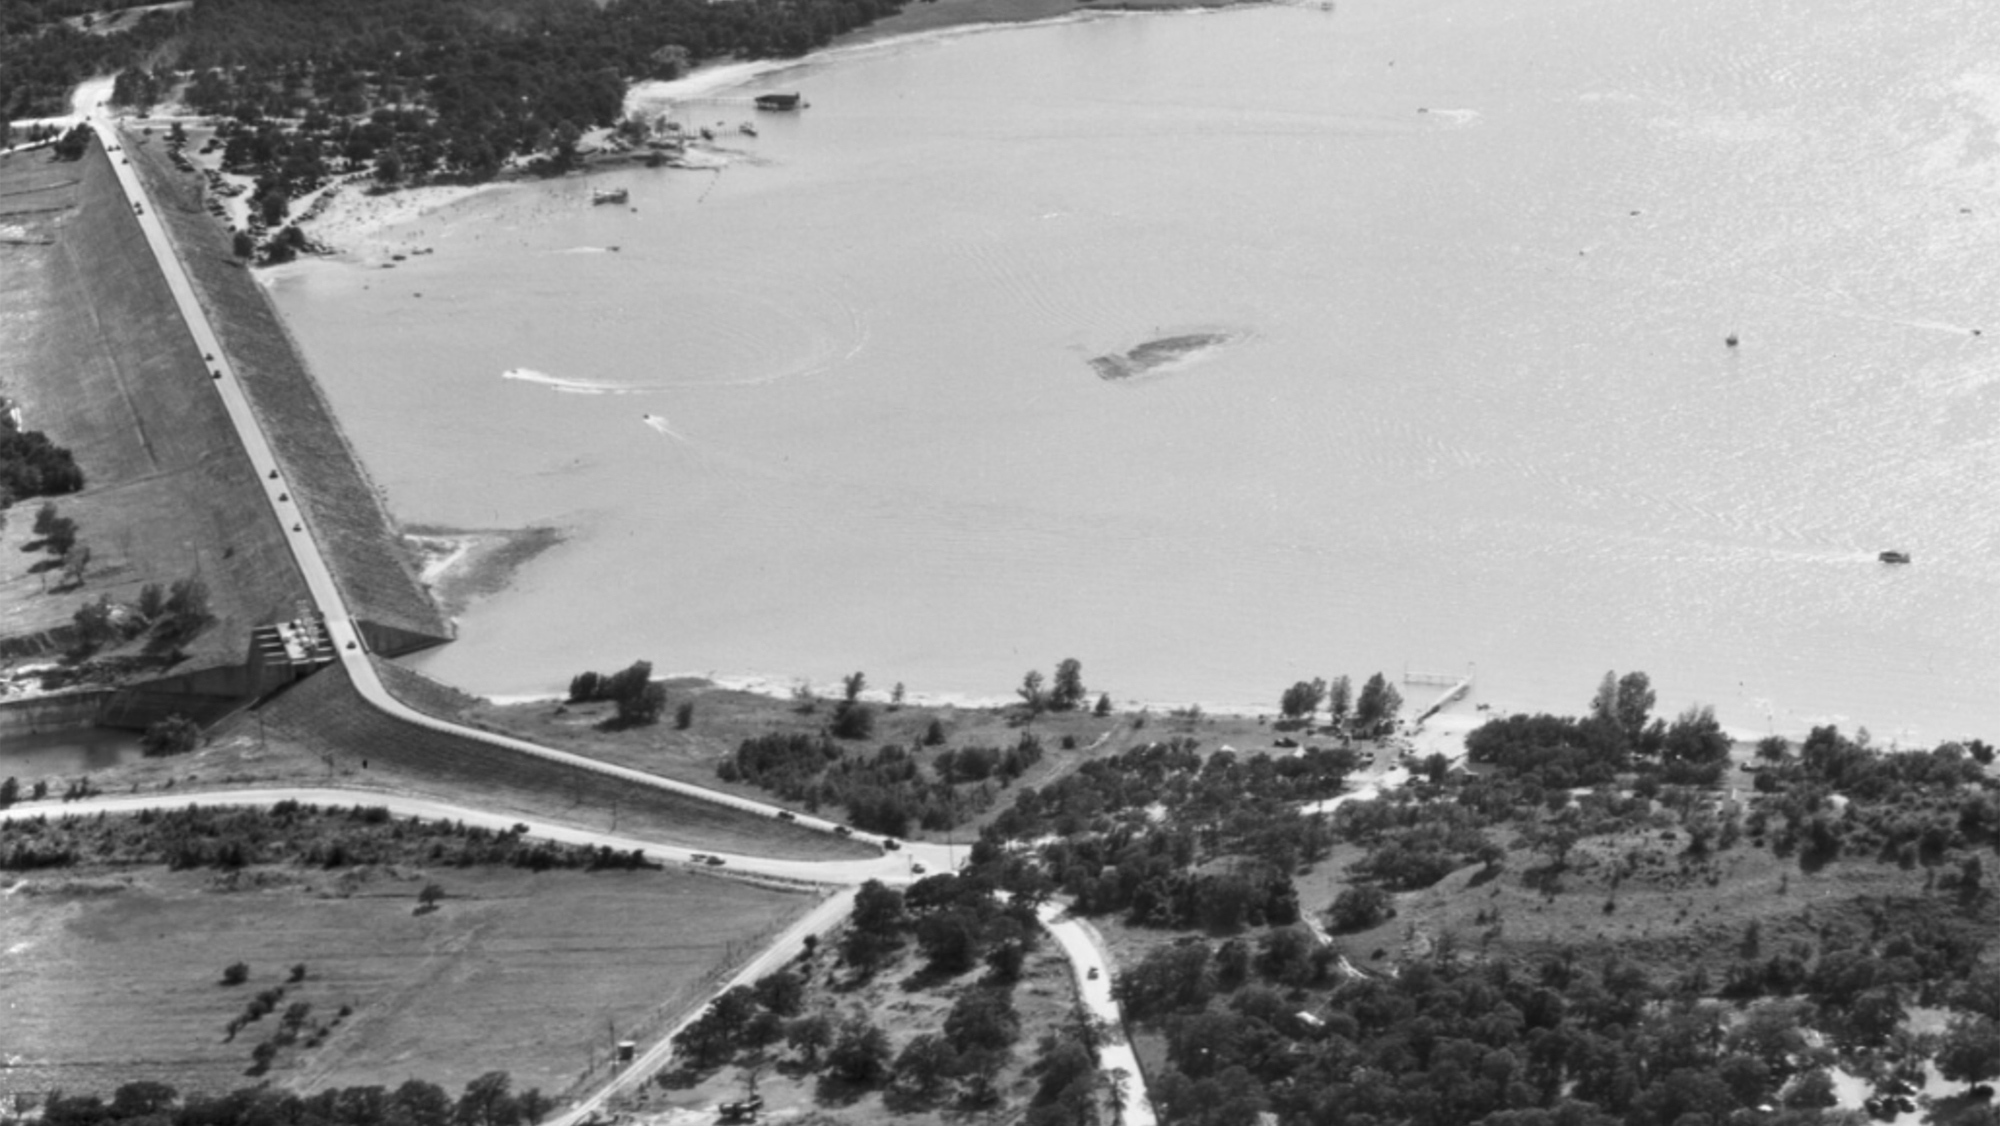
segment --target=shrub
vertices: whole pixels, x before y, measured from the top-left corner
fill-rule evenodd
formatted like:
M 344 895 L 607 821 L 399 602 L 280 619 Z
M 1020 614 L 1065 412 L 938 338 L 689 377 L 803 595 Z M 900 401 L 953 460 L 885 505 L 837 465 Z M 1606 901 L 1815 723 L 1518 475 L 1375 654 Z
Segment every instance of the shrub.
M 249 968 L 246 963 L 239 961 L 226 967 L 222 975 L 222 984 L 232 986 L 243 984 L 249 977 Z
M 1380 888 L 1369 886 L 1353 886 L 1344 890 L 1335 899 L 1329 911 L 1329 921 L 1332 929 L 1342 932 L 1360 931 L 1370 928 L 1393 916 L 1393 910 L 1387 893 Z
M 200 743 L 201 727 L 184 715 L 170 715 L 150 725 L 140 740 L 143 751 L 148 756 L 168 756 L 186 753 L 192 750 Z
M 686 730 L 691 726 L 694 710 L 693 701 L 685 701 L 677 707 L 675 714 L 675 725 L 677 729 Z
M 845 739 L 865 739 L 872 735 L 874 727 L 874 713 L 868 705 L 851 699 L 842 701 L 837 705 L 831 730 L 835 737 Z

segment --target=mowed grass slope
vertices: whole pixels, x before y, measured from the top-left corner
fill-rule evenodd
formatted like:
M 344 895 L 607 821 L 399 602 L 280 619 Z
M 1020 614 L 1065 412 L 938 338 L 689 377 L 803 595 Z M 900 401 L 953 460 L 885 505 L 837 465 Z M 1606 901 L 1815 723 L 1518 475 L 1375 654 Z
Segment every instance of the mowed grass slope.
M 282 1048 L 268 1078 L 296 1089 L 428 1079 L 454 1091 L 486 1070 L 507 1070 L 519 1087 L 558 1093 L 607 1052 L 608 1034 L 658 1023 L 661 1007 L 697 1004 L 718 972 L 811 905 L 812 897 L 681 872 L 529 873 L 510 869 L 384 870 L 349 876 L 309 869 L 274 869 L 226 891 L 227 875 L 148 868 L 86 882 L 125 890 L 92 894 L 8 892 L 0 919 L 0 1057 L 0 1091 L 110 1092 L 122 1082 L 155 1078 L 192 1092 L 248 1087 L 253 1048 L 276 1032 L 284 1008 L 299 1001 L 312 1006 L 306 1027 L 328 1029 L 322 1044 Z M 278 1009 L 227 1040 L 226 1028 L 258 991 L 281 985 L 298 962 L 308 967 L 304 981 L 288 986 Z M 417 914 L 418 892 L 433 879 L 449 892 L 437 911 Z M 245 985 L 220 985 L 225 966 L 240 959 L 252 968 Z M 72 878 L 61 873 L 32 883 L 59 888 Z
M 638 785 L 580 768 L 421 728 L 388 716 L 361 700 L 344 668 L 336 664 L 320 671 L 261 708 L 262 715 L 237 719 L 225 734 L 232 738 L 255 736 L 296 745 L 327 763 L 348 782 L 434 796 L 484 809 L 517 813 L 698 848 L 799 860 L 830 860 L 877 855 L 875 847 L 806 829 L 793 824 L 716 805 L 701 799 Z M 377 662 L 386 682 L 424 703 L 445 697 L 450 691 L 385 662 Z
M 45 151 L 0 157 L 0 224 L 10 235 L 0 246 L 0 323 L 6 323 L 6 348 L 0 348 L 0 391 L 21 403 L 25 424 L 72 450 L 87 479 L 84 493 L 55 499 L 60 511 L 76 520 L 93 560 L 82 588 L 45 592 L 44 575 L 31 570 L 48 556 L 21 550 L 32 541 L 26 512 L 17 513 L 0 544 L 0 638 L 40 634 L 66 626 L 81 603 L 106 594 L 118 601 L 134 601 L 141 586 L 200 575 L 209 588 L 217 624 L 187 647 L 198 665 L 241 660 L 249 626 L 285 615 L 304 589 L 196 349 L 101 149 L 93 144 L 80 162 L 53 162 Z
M 281 319 L 242 261 L 233 254 L 229 235 L 202 207 L 202 182 L 197 175 L 179 173 L 168 163 L 164 136 L 125 131 L 125 152 L 142 179 L 192 281 L 200 301 L 237 372 L 294 495 L 355 616 L 389 630 L 376 641 L 378 651 L 399 652 L 450 638 L 451 627 L 417 579 L 396 527 Z

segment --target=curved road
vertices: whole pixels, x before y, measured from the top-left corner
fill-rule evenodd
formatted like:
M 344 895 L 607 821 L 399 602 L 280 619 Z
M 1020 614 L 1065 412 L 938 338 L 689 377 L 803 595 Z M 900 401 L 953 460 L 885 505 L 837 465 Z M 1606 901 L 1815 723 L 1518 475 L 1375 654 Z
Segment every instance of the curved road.
M 408 707 L 384 689 L 330 567 L 303 516 L 288 499 L 289 487 L 240 382 L 138 177 L 123 155 L 121 142 L 101 102 L 91 107 L 90 94 L 79 88 L 79 110 L 90 109 L 91 123 L 105 149 L 197 348 L 209 361 L 216 389 L 265 489 L 266 500 L 283 528 L 336 651 L 362 698 L 383 712 L 414 725 L 619 778 L 633 784 L 661 788 L 761 816 L 779 817 L 780 807 L 573 755 L 529 742 L 443 721 Z M 725 855 L 725 865 L 756 874 L 826 883 L 856 883 L 870 878 L 902 881 L 914 876 L 918 865 L 941 872 L 952 867 L 949 846 L 910 843 L 875 860 L 810 863 Z M 362 799 L 339 791 L 240 791 L 201 796 L 207 804 L 263 804 L 291 798 L 325 805 L 363 800 L 420 816 L 447 816 L 470 823 L 512 825 L 516 820 L 433 802 L 371 794 Z M 1110 997 L 1110 966 L 1080 922 L 1044 919 L 1071 961 L 1085 1002 L 1112 1030 L 1123 1029 L 1115 1002 Z M 1100 1050 L 1100 1068 L 1122 1078 L 1125 1123 L 1152 1126 L 1155 1120 L 1133 1052 L 1120 1032 Z M 804 937 L 840 917 L 839 905 L 851 902 L 851 895 L 835 896 L 793 927 L 724 989 L 782 962 Z M 632 1081 L 666 1061 L 674 1029 L 607 1087 L 551 1124 L 568 1126 Z M 534 834 L 571 843 L 603 844 L 681 859 L 690 851 L 562 826 L 536 825 Z M 178 797 L 171 800 L 129 798 L 70 803 L 75 811 L 113 811 L 196 803 L 196 798 Z M 824 819 L 792 815 L 799 825 L 832 834 L 840 827 Z M 20 808 L 26 816 L 63 810 L 44 803 Z

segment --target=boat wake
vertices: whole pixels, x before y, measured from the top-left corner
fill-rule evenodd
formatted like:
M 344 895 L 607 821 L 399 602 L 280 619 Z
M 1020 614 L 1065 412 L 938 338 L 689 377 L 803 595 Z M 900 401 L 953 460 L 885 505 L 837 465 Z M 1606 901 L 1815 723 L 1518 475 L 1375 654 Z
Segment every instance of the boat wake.
M 502 373 L 500 378 L 538 384 L 559 392 L 574 394 L 607 395 L 651 393 L 666 389 L 658 386 L 635 386 L 597 381 L 565 378 L 526 368 L 514 368 Z
M 685 436 L 672 429 L 668 421 L 664 416 L 647 413 L 641 416 L 642 422 L 648 427 L 661 434 L 683 442 L 687 441 Z

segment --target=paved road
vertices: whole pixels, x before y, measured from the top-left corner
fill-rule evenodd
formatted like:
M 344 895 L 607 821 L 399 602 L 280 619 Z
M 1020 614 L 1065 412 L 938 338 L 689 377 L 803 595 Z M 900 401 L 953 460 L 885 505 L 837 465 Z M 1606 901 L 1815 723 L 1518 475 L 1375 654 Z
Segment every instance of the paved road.
M 1134 1052 L 1124 1033 L 1121 1014 L 1112 993 L 1113 980 L 1109 958 L 1097 933 L 1087 922 L 1067 915 L 1065 906 L 1047 902 L 1038 909 L 1038 918 L 1055 938 L 1072 965 L 1081 1002 L 1102 1024 L 1106 1037 L 1099 1050 L 1099 1069 L 1123 1087 L 1122 1126 L 1155 1126 L 1157 1120 Z

